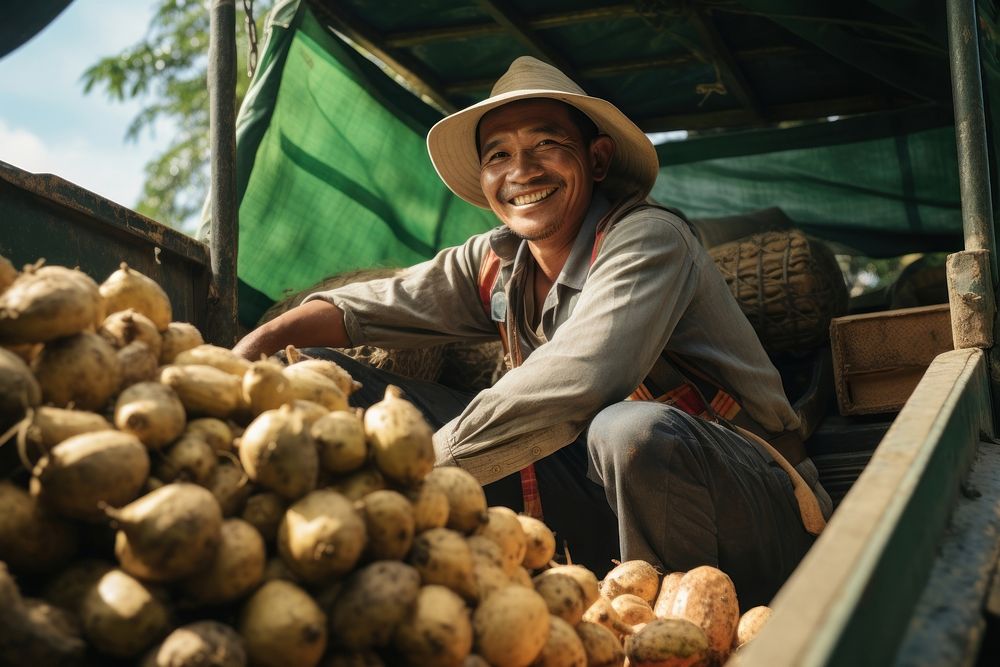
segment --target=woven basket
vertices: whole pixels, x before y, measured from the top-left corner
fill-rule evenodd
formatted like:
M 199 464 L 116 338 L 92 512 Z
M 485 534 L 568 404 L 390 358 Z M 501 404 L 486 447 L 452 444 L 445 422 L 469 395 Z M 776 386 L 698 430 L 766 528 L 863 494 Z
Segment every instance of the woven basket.
M 804 352 L 828 343 L 830 319 L 846 312 L 848 294 L 841 272 L 832 251 L 819 241 L 811 240 L 798 229 L 759 233 L 712 248 L 708 251 L 725 279 L 730 290 L 756 331 L 767 353 Z

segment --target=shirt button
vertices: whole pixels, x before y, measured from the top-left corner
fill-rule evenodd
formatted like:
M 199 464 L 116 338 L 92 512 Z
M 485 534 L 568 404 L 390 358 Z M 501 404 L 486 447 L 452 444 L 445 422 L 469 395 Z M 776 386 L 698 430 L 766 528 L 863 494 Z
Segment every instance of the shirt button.
M 530 451 L 532 456 L 538 457 L 541 451 L 539 446 L 533 446 Z
M 503 471 L 499 465 L 495 465 L 491 468 L 491 472 L 494 474 L 499 474 Z

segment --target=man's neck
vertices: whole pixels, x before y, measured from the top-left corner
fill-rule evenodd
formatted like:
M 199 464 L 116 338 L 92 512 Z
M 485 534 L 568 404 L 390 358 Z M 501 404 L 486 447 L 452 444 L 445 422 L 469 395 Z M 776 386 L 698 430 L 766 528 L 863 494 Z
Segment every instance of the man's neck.
M 555 282 L 571 253 L 576 236 L 579 232 L 582 220 L 575 225 L 575 232 L 571 237 L 558 239 L 547 239 L 540 241 L 528 241 L 528 247 L 537 265 L 538 277 L 546 279 L 549 284 Z

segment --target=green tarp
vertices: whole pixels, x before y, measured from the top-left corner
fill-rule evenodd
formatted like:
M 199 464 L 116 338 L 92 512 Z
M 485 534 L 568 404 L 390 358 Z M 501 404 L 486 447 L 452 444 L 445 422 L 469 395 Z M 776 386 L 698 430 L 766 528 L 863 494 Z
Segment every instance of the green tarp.
M 317 22 L 307 8 L 286 0 L 273 11 L 262 65 L 240 113 L 238 125 L 238 185 L 240 196 L 240 320 L 251 327 L 266 307 L 289 291 L 307 288 L 327 276 L 360 267 L 410 265 L 497 223 L 491 214 L 459 201 L 440 183 L 425 152 L 424 135 L 439 114 L 400 87 L 391 78 Z M 858 119 L 664 144 L 660 149 L 662 170 L 653 194 L 663 202 L 680 208 L 692 217 L 717 217 L 777 206 L 808 231 L 873 256 L 889 256 L 915 250 L 951 250 L 960 247 L 961 224 L 953 130 L 935 117 L 914 120 L 910 117 Z

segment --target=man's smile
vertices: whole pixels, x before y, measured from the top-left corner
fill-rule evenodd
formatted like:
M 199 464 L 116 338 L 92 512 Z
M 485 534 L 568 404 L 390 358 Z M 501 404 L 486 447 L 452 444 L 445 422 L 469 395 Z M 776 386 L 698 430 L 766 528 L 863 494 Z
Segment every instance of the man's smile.
M 558 188 L 553 187 L 530 193 L 516 196 L 510 199 L 509 202 L 516 206 L 523 206 L 535 203 L 548 197 L 555 192 Z

